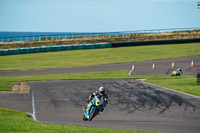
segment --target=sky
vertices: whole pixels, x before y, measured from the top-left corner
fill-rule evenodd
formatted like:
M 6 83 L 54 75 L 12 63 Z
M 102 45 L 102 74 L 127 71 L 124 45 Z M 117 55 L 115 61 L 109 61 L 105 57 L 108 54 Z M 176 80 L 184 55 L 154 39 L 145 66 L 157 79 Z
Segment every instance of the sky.
M 0 0 L 0 31 L 14 31 L 49 32 L 107 32 L 122 31 L 145 30 L 158 29 L 179 28 L 183 28 L 200 27 L 200 9 L 197 8 L 197 0 Z

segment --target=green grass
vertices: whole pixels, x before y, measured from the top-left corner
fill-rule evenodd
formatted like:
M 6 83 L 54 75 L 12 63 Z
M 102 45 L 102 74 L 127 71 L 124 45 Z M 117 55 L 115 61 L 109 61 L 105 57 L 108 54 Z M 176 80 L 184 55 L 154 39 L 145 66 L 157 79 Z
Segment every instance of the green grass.
M 84 50 L 68 51 L 54 52 L 42 53 L 30 54 L 18 55 L 0 56 L 0 70 L 21 70 L 34 69 L 57 68 L 69 67 L 86 66 L 104 64 L 118 63 L 127 62 L 140 61 L 157 59 L 172 58 L 176 57 L 187 56 L 200 55 L 200 43 L 189 43 L 187 44 L 182 44 L 160 45 L 141 46 L 133 47 L 126 47 L 114 48 L 100 49 Z
M 197 96 L 200 96 L 200 85 L 197 84 L 197 78 L 192 76 L 184 76 L 178 77 L 164 76 L 160 76 L 162 77 L 157 77 L 151 78 L 148 80 L 147 81 L 147 82 L 158 85 L 163 87 L 168 88 L 182 92 L 190 94 Z
M 200 43 L 189 43 L 191 44 L 186 44 L 146 46 L 132 47 L 116 48 L 102 49 L 86 50 L 68 51 L 45 53 L 30 54 L 20 55 L 4 56 L 0 56 L 0 70 L 22 70 L 33 69 L 56 68 L 66 67 L 85 66 L 103 64 L 117 63 L 148 60 L 157 59 L 172 58 L 176 57 L 187 56 L 200 55 Z M 143 78 L 148 79 L 145 81 L 162 86 L 195 95 L 200 97 L 200 85 L 197 85 L 196 79 L 192 76 L 170 77 L 172 76 L 128 76 L 128 71 L 105 71 L 103 72 L 77 73 L 60 74 L 42 75 L 20 76 L 0 76 L 0 91 L 7 91 L 11 90 L 11 86 L 16 82 L 33 81 L 60 80 L 75 79 L 94 79 L 127 78 Z M 65 133 L 65 132 L 69 133 L 78 132 L 76 133 L 95 132 L 106 132 L 110 133 L 114 132 L 119 133 L 123 132 L 124 133 L 128 132 L 135 133 L 149 133 L 147 132 L 143 132 L 123 130 L 117 130 L 101 128 L 92 128 L 77 126 L 69 126 L 50 124 L 38 122 L 33 121 L 26 113 L 0 108 L 0 132 L 3 133 L 21 132 L 36 133 L 47 133 L 56 132 Z
M 48 123 L 36 122 L 32 120 L 31 116 L 25 113 L 17 111 L 10 110 L 8 109 L 0 108 L 0 132 L 3 133 L 87 133 L 91 132 L 100 133 L 141 133 L 151 133 L 147 131 L 136 131 L 124 130 L 120 130 L 101 128 L 83 127 L 79 126 L 75 126 L 67 125 L 69 126 L 63 125 L 50 124 Z
M 116 78 L 125 79 L 131 78 L 142 79 L 147 79 L 146 82 L 149 82 L 157 85 L 176 90 L 194 95 L 199 96 L 200 96 L 200 85 L 197 84 L 197 80 L 196 77 L 190 76 L 170 77 L 172 76 L 144 76 L 128 76 L 128 71 L 124 70 L 120 70 L 122 71 L 107 71 L 99 72 L 79 73 L 72 73 L 60 74 L 40 75 L 20 76 L 0 76 L 0 90 L 2 91 L 6 91 L 11 90 L 10 86 L 11 86 L 16 82 L 22 82 L 37 81 L 56 80 L 78 79 L 118 79 Z

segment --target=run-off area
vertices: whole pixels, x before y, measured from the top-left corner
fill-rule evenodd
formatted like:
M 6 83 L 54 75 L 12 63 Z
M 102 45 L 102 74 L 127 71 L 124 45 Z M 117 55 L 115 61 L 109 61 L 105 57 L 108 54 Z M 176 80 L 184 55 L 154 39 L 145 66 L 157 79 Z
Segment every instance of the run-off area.
M 39 121 L 61 124 L 69 124 L 85 126 L 89 126 L 110 128 L 131 129 L 136 130 L 161 131 L 173 133 L 174 132 L 189 133 L 196 133 L 200 131 L 200 99 L 191 96 L 165 89 L 160 87 L 156 87 L 134 79 L 98 79 L 94 80 L 72 80 L 54 81 L 34 82 L 30 85 L 33 93 L 35 117 Z M 97 90 L 100 86 L 104 86 L 106 89 L 109 97 L 108 100 L 108 104 L 104 111 L 90 122 L 86 122 L 82 120 L 83 114 L 82 110 L 86 103 L 88 96 L 93 92 Z

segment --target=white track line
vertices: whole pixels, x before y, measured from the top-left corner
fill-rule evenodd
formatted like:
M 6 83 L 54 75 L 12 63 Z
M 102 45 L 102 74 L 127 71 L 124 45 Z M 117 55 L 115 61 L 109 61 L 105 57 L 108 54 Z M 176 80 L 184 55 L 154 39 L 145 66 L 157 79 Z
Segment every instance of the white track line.
M 200 99 L 200 97 L 198 96 L 197 96 L 190 94 L 179 91 L 172 89 L 171 89 L 157 85 L 147 82 L 143 82 L 152 86 L 160 87 L 164 89 L 176 92 L 186 95 L 192 97 Z
M 35 121 L 37 121 L 36 117 L 35 113 L 36 114 L 35 108 L 35 104 L 34 95 L 33 88 L 31 92 L 32 92 L 32 106 L 33 112 L 32 116 Z

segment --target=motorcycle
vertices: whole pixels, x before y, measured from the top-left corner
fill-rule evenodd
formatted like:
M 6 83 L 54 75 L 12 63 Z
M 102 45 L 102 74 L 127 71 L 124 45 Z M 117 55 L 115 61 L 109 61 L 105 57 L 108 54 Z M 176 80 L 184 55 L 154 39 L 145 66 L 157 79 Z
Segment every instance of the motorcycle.
M 177 70 L 173 71 L 171 76 L 181 76 L 182 72 L 181 70 Z
M 103 110 L 104 104 L 104 100 L 99 99 L 98 96 L 95 96 L 89 103 L 86 107 L 85 112 L 84 110 L 83 120 L 85 121 L 90 120 L 88 121 L 92 121 L 92 119 L 96 116 L 98 116 L 96 115 L 100 113 L 99 112 L 102 108 Z

